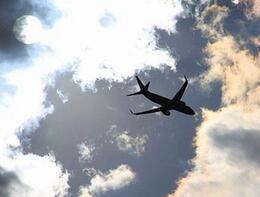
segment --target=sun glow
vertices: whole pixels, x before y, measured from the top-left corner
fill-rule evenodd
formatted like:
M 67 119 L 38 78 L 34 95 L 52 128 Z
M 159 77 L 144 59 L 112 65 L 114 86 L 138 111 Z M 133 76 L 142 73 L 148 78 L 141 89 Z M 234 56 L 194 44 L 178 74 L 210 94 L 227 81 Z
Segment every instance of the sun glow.
M 37 17 L 30 15 L 24 15 L 16 20 L 15 25 L 14 23 L 13 31 L 16 38 L 16 39 L 25 44 L 32 44 L 37 42 L 40 41 L 43 31 L 42 25 L 40 21 Z

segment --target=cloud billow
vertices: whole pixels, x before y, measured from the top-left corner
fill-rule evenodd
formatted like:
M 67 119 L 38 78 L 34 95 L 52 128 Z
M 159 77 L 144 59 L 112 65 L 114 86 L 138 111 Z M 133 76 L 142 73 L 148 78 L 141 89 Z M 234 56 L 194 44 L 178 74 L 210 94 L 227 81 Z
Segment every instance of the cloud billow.
M 16 195 L 19 193 L 21 194 L 19 191 L 25 191 L 30 189 L 25 185 L 23 185 L 16 174 L 17 173 L 12 172 L 8 172 L 2 168 L 0 168 L 0 196 L 3 197 L 8 197 Z M 21 192 L 23 193 L 25 192 Z
M 123 151 L 128 152 L 135 155 L 140 156 L 145 152 L 145 144 L 147 143 L 148 137 L 147 135 L 140 136 L 134 137 L 133 137 L 126 131 L 120 134 L 121 135 L 116 136 L 116 142 L 119 149 L 119 150 Z
M 5 170 L 9 164 L 11 169 L 16 169 L 21 172 L 17 174 L 21 182 L 33 188 L 32 196 L 45 196 L 66 195 L 68 188 L 68 173 L 63 169 L 62 164 L 57 163 L 54 156 L 30 154 L 23 154 L 21 150 L 15 148 L 20 147 L 21 143 L 18 137 L 22 131 L 33 132 L 39 125 L 39 121 L 55 110 L 52 106 L 44 106 L 46 97 L 45 90 L 46 86 L 54 82 L 57 73 L 71 70 L 75 72 L 74 80 L 83 85 L 92 86 L 98 77 L 113 80 L 122 80 L 134 74 L 136 70 L 148 67 L 159 67 L 166 64 L 175 70 L 175 61 L 169 54 L 167 50 L 157 49 L 154 28 L 158 27 L 174 33 L 176 18 L 183 10 L 179 3 L 173 8 L 169 2 L 154 0 L 149 3 L 145 1 L 133 1 L 123 2 L 116 0 L 100 2 L 78 0 L 68 4 L 58 0 L 39 2 L 28 1 L 25 5 L 21 2 L 6 1 L 1 8 L 11 7 L 14 12 L 10 12 L 7 9 L 0 13 L 9 17 L 7 31 L 1 31 L 1 39 L 2 43 L 0 53 L 4 60 L 1 64 L 5 69 L 0 74 L 6 84 L 0 101 L 0 116 L 2 120 L 0 127 L 0 145 L 1 149 L 0 164 Z M 26 47 L 13 38 L 12 26 L 17 17 L 28 12 L 38 17 L 44 25 L 44 34 L 39 43 Z M 47 167 L 51 167 L 54 177 L 49 177 L 51 181 L 42 183 L 43 187 L 34 184 L 38 181 L 28 179 L 28 173 L 37 175 Z M 28 159 L 33 167 L 33 171 L 26 171 L 25 159 Z M 12 58 L 12 52 L 14 52 L 16 58 Z M 10 91 L 11 86 L 14 91 Z M 143 15 L 144 11 L 148 14 Z M 23 54 L 18 57 L 19 53 Z M 46 166 L 42 166 L 44 162 Z
M 260 131 L 258 130 L 248 130 L 244 129 L 238 130 L 231 130 L 230 132 L 228 128 L 220 128 L 220 131 L 224 129 L 228 132 L 224 133 L 223 133 L 216 131 L 213 130 L 211 135 L 214 145 L 218 147 L 224 151 L 227 151 L 232 159 L 234 160 L 234 163 L 238 162 L 242 162 L 252 163 L 256 165 L 257 166 L 259 166 L 260 161 L 260 157 L 259 153 L 260 149 Z
M 136 176 L 135 172 L 127 165 L 121 164 L 123 165 L 121 165 L 114 169 L 112 169 L 108 172 L 104 174 L 98 174 L 93 177 L 90 182 L 90 185 L 85 187 L 81 187 L 80 190 L 80 197 L 93 197 L 111 190 L 117 190 L 127 186 L 128 185 L 135 180 Z
M 201 125 L 197 128 L 197 132 L 195 140 L 196 152 L 196 156 L 192 161 L 194 165 L 193 169 L 183 178 L 179 180 L 179 185 L 174 193 L 168 196 L 176 196 L 180 197 L 185 196 L 210 196 L 214 197 L 223 196 L 227 197 L 236 196 L 260 196 L 259 183 L 259 158 L 258 154 L 260 146 L 259 143 L 260 130 L 259 119 L 260 115 L 259 100 L 259 80 L 260 76 L 259 53 L 253 54 L 247 48 L 241 40 L 232 36 L 225 31 L 223 24 L 230 11 L 221 5 L 213 5 L 218 8 L 213 10 L 221 14 L 216 16 L 212 20 L 216 22 L 209 25 L 199 17 L 198 27 L 202 30 L 209 41 L 204 50 L 205 56 L 205 61 L 208 65 L 208 69 L 202 76 L 201 84 L 206 87 L 217 81 L 221 81 L 222 104 L 218 110 L 203 109 L 202 113 L 203 117 Z M 211 11 L 212 5 L 209 5 L 204 11 Z M 224 18 L 218 20 L 222 13 Z

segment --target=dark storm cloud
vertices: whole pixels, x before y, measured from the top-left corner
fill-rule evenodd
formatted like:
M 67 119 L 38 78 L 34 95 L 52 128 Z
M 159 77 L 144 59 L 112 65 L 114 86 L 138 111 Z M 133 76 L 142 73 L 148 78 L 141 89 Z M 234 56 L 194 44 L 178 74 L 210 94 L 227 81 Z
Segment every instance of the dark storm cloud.
M 177 59 L 177 72 L 184 74 L 191 77 L 197 76 L 202 73 L 205 69 L 202 59 L 203 58 L 202 54 L 203 54 L 202 50 L 206 43 L 206 40 L 202 36 L 199 30 L 195 29 L 194 25 L 196 25 L 196 20 L 192 17 L 187 17 L 185 18 L 180 18 L 176 25 L 176 33 L 170 34 L 165 31 L 159 29 L 157 30 L 158 40 L 158 46 L 162 48 L 166 48 L 171 51 L 171 55 Z
M 226 128 L 221 128 L 226 131 L 225 132 L 225 133 L 214 131 L 212 131 L 211 136 L 213 140 L 214 144 L 224 151 L 228 151 L 231 158 L 237 162 L 241 162 L 245 161 L 247 162 L 251 162 L 258 166 L 259 166 L 260 160 L 260 134 L 259 130 L 248 130 L 244 129 L 234 130 L 230 130 Z
M 25 187 L 20 181 L 16 174 L 13 172 L 9 172 L 4 169 L 0 167 L 0 196 L 3 197 L 10 197 L 14 195 L 11 195 L 11 194 L 15 188 L 16 187 Z
M 83 173 L 83 169 L 92 167 L 103 172 L 105 172 L 123 163 L 127 164 L 132 167 L 139 177 L 137 182 L 124 189 L 124 196 L 149 196 L 154 197 L 166 195 L 172 188 L 173 184 L 190 166 L 188 161 L 194 156 L 192 141 L 197 123 L 194 119 L 177 112 L 173 112 L 173 116 L 168 118 L 164 116 L 152 115 L 136 117 L 130 114 L 128 108 L 135 110 L 148 109 L 155 105 L 140 96 L 133 98 L 125 97 L 136 83 L 135 79 L 129 79 L 123 83 L 108 82 L 104 80 L 100 80 L 96 81 L 96 92 L 87 89 L 86 92 L 82 92 L 79 86 L 72 81 L 72 74 L 67 74 L 59 78 L 56 82 L 55 87 L 49 87 L 47 91 L 47 100 L 46 105 L 54 104 L 55 112 L 40 122 L 40 128 L 26 138 L 31 141 L 26 145 L 26 140 L 24 140 L 24 147 L 26 152 L 32 152 L 36 154 L 43 155 L 47 154 L 49 151 L 53 151 L 57 160 L 61 162 L 64 167 L 73 173 L 70 182 L 71 189 L 70 191 L 73 196 L 77 194 L 79 185 L 86 185 L 90 182 L 90 177 Z M 151 80 L 151 90 L 171 98 L 182 84 L 177 75 L 167 67 L 162 70 L 154 69 L 139 73 L 140 78 L 145 81 Z M 136 136 L 148 135 L 150 137 L 145 146 L 145 152 L 139 157 L 123 152 L 118 148 L 116 144 L 111 144 L 111 136 L 109 130 L 112 125 L 116 125 L 116 132 L 129 131 L 129 135 Z M 197 88 L 191 85 L 185 93 L 184 100 L 191 104 L 198 113 L 201 101 L 205 101 L 204 105 L 214 106 L 210 95 L 205 94 L 204 98 L 200 97 L 201 92 L 194 90 Z M 85 141 L 91 143 L 95 148 L 91 162 L 83 163 L 79 161 L 79 151 L 77 145 Z M 68 98 L 68 102 L 64 103 L 57 93 L 57 88 Z M 119 191 L 107 192 L 107 196 L 119 197 L 123 195 Z
M 196 15 L 203 7 L 207 5 L 210 1 L 200 0 L 184 0 L 180 2 L 182 3 L 182 5 L 185 9 L 187 15 L 192 16 Z
M 207 68 L 206 64 L 203 58 L 204 53 L 203 49 L 206 45 L 208 41 L 202 34 L 200 30 L 196 29 L 196 19 L 191 15 L 179 19 L 176 25 L 176 34 L 170 34 L 163 30 L 157 29 L 158 43 L 159 48 L 167 48 L 170 52 L 172 56 L 176 58 L 176 68 L 179 75 L 186 75 L 189 77 L 194 77 L 198 79 L 200 75 L 204 73 Z M 206 89 L 203 94 L 208 98 L 202 98 L 200 105 L 211 109 L 217 109 L 220 105 L 220 100 L 221 94 L 220 89 L 221 83 L 216 83 L 211 86 L 211 90 L 209 93 Z M 191 85 L 194 86 L 194 90 L 201 90 L 202 88 L 199 83 L 199 79 Z M 200 97 L 201 91 L 195 91 L 191 93 L 194 97 L 195 101 L 197 97 Z M 214 98 L 209 100 L 209 97 Z
M 40 19 L 46 27 L 51 26 L 55 19 L 59 17 L 59 12 L 52 5 L 49 0 L 45 1 L 22 0 L 1 0 L 0 3 L 0 57 L 3 61 L 3 59 L 13 60 L 19 58 L 23 58 L 28 56 L 26 49 L 34 46 L 32 46 L 23 44 L 16 39 L 13 33 L 13 26 L 17 18 L 18 18 L 24 15 L 34 15 L 40 18 Z
M 215 4 L 219 6 L 224 6 L 228 8 L 229 10 L 228 16 L 225 19 L 222 24 L 225 30 L 225 33 L 233 36 L 239 41 L 240 41 L 244 42 L 246 47 L 253 53 L 256 54 L 260 50 L 259 46 L 255 46 L 251 41 L 250 43 L 250 38 L 258 36 L 260 33 L 260 28 L 256 28 L 259 26 L 259 18 L 255 17 L 248 18 L 247 14 L 247 10 L 248 8 L 245 3 L 238 4 L 234 4 L 231 0 L 206 1 L 193 1 L 187 0 L 189 1 L 183 1 L 182 3 L 188 12 L 188 16 L 198 16 L 202 13 L 204 9 L 213 4 Z
M 259 19 L 255 18 L 250 18 L 249 20 L 246 14 L 246 7 L 244 4 L 240 5 L 241 4 L 237 5 L 235 4 L 230 1 L 224 1 L 220 2 L 220 4 L 221 5 L 227 6 L 229 8 L 229 12 L 228 17 L 224 20 L 223 24 L 225 31 L 226 34 L 230 34 L 231 35 L 239 41 L 244 42 L 244 46 L 248 48 L 253 54 L 257 54 L 260 48 L 254 45 L 250 40 L 253 37 L 260 35 L 260 28 L 256 28 L 260 26 Z

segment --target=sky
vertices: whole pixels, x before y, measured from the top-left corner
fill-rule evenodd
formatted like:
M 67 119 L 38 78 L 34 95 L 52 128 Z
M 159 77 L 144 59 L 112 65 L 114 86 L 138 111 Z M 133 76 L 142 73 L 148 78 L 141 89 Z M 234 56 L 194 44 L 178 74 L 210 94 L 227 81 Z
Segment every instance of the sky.
M 76 0 L 72 1 L 56 0 L 35 1 L 31 0 L 1 0 L 0 8 L 0 118 L 0 197 L 7 197 L 133 197 L 234 197 L 260 197 L 260 154 L 260 54 L 260 4 L 258 0 L 134 0 L 130 1 L 110 0 Z M 127 97 L 126 95 L 138 90 L 135 74 L 145 83 L 151 82 L 149 90 L 172 99 L 184 81 L 184 74 L 188 78 L 189 84 L 182 99 L 197 112 L 194 116 L 189 116 L 176 111 L 171 111 L 171 116 L 165 116 L 160 113 L 138 116 L 133 116 L 128 110 L 141 111 L 158 106 L 142 96 Z

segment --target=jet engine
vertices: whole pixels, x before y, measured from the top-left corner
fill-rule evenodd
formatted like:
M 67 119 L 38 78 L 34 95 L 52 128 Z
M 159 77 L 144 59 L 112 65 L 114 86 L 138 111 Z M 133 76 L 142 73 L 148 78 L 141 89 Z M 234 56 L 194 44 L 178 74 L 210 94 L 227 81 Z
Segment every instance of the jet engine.
M 165 110 L 161 112 L 163 113 L 163 114 L 167 116 L 169 116 L 171 114 L 170 111 Z

